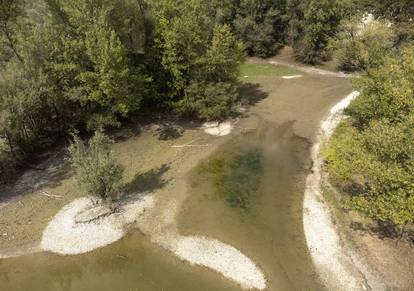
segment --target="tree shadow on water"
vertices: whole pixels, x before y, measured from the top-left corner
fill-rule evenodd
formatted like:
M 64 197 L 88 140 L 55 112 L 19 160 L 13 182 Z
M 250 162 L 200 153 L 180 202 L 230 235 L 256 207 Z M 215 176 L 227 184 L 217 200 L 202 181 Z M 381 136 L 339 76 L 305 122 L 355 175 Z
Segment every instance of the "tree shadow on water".
M 131 182 L 125 185 L 125 192 L 128 193 L 153 192 L 152 191 L 162 188 L 171 180 L 167 180 L 162 177 L 170 168 L 169 164 L 164 164 L 159 167 L 148 171 L 144 173 L 138 173 Z
M 260 84 L 247 83 L 243 83 L 239 88 L 240 101 L 245 104 L 252 105 L 253 105 L 265 98 L 269 95 L 268 93 L 263 91 L 260 87 Z

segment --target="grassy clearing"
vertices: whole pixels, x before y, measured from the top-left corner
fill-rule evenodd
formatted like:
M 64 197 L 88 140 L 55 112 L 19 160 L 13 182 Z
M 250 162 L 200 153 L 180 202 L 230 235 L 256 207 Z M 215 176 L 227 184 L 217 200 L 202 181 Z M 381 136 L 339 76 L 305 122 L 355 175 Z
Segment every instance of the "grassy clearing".
M 254 78 L 254 77 L 263 76 L 269 76 L 278 77 L 288 75 L 293 75 L 298 74 L 298 72 L 292 69 L 280 66 L 269 64 L 253 64 L 245 63 L 240 66 L 241 77 L 244 79 Z M 248 78 L 245 78 L 245 76 L 248 76 Z

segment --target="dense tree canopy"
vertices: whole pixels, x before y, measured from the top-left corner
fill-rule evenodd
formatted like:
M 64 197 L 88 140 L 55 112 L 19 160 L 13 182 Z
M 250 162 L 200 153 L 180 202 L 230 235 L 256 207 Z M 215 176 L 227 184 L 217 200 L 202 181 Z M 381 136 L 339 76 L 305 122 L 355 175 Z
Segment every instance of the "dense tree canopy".
M 296 12 L 291 19 L 292 32 L 293 32 L 292 38 L 295 57 L 299 61 L 310 64 L 314 64 L 319 63 L 328 59 L 328 45 L 330 38 L 336 35 L 341 18 L 341 6 L 339 1 L 333 0 L 309 0 L 302 3 L 292 2 L 291 5 L 300 5 L 299 8 L 295 8 Z
M 345 205 L 350 209 L 358 210 L 383 223 L 403 227 L 407 224 L 414 222 L 414 93 L 414 47 L 404 51 L 401 56 L 387 57 L 382 65 L 377 68 L 368 70 L 368 74 L 356 82 L 356 86 L 361 92 L 361 96 L 355 100 L 347 111 L 351 118 L 337 131 L 327 153 L 328 168 L 334 180 L 347 195 Z
M 251 55 L 256 55 L 264 57 L 268 57 L 274 55 L 280 47 L 287 43 L 287 25 L 286 0 L 265 0 L 261 1 L 253 0 L 241 0 L 236 7 L 235 17 L 233 23 L 236 32 L 245 43 L 247 52 Z
M 238 68 L 244 57 L 244 47 L 232 31 L 230 26 L 222 22 L 213 4 L 205 1 L 178 1 L 104 0 L 91 1 L 83 0 L 65 1 L 61 0 L 13 1 L 2 1 L 0 13 L 1 30 L 0 39 L 1 43 L 0 60 L 2 67 L 0 74 L 0 118 L 1 156 L 9 156 L 0 161 L 0 168 L 5 170 L 11 159 L 18 163 L 35 150 L 49 145 L 70 129 L 90 130 L 120 125 L 120 120 L 133 116 L 143 110 L 143 103 L 148 108 L 172 108 L 181 113 L 190 114 L 209 119 L 220 119 L 231 114 L 236 96 Z M 7 171 L 2 170 L 1 177 Z
M 389 26 L 387 22 L 379 20 L 375 20 L 369 23 L 361 24 L 361 16 L 358 15 L 342 21 L 337 34 L 330 42 L 334 52 L 333 54 L 340 70 L 351 72 L 354 71 L 362 71 L 379 66 L 382 62 L 384 57 L 392 53 L 394 49 L 396 38 L 395 30 Z

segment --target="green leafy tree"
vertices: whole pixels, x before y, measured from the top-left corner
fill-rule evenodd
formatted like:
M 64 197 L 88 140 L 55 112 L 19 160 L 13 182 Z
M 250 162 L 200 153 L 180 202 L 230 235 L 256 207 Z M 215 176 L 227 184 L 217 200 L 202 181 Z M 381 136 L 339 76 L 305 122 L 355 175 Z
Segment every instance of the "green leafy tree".
M 287 27 L 286 4 L 286 0 L 271 1 L 243 0 L 235 7 L 236 11 L 236 15 L 233 24 L 235 29 L 235 33 L 239 36 L 244 43 L 248 54 L 253 55 L 257 55 L 263 57 L 268 57 L 274 55 L 278 49 L 286 43 L 287 39 Z
M 395 43 L 395 34 L 393 29 L 385 21 L 375 21 L 367 24 L 363 24 L 359 15 L 350 19 L 346 19 L 341 23 L 339 31 L 335 38 L 331 44 L 334 50 L 334 58 L 338 63 L 338 69 L 346 71 L 361 71 L 379 66 L 384 58 L 392 51 Z
M 12 55 L 18 59 L 22 64 L 24 61 L 21 55 L 18 41 L 17 36 L 21 24 L 20 21 L 24 13 L 24 2 L 21 0 L 1 0 L 0 3 L 0 54 L 1 60 L 6 59 Z
M 291 30 L 293 34 L 293 45 L 295 57 L 299 61 L 310 64 L 316 64 L 328 59 L 328 44 L 330 39 L 336 34 L 342 15 L 342 10 L 338 0 L 309 0 L 300 5 L 301 9 L 295 13 L 294 18 L 291 18 Z
M 414 222 L 414 100 L 413 96 L 414 86 L 413 72 L 414 68 L 414 48 L 405 50 L 401 55 L 386 58 L 383 64 L 376 69 L 369 69 L 368 74 L 357 80 L 355 84 L 356 88 L 361 91 L 361 95 L 353 102 L 347 112 L 351 117 L 337 129 L 329 146 L 326 153 L 328 169 L 332 179 L 345 195 L 344 204 L 348 209 L 360 211 L 382 224 L 393 226 L 402 231 L 406 225 Z
M 234 111 L 234 104 L 238 98 L 237 85 L 238 69 L 244 58 L 244 47 L 231 32 L 229 26 L 224 25 L 215 27 L 211 43 L 202 62 L 204 74 L 201 78 L 194 79 L 185 90 L 185 97 L 176 104 L 185 112 L 196 112 L 201 118 L 217 120 L 225 119 L 229 114 Z
M 355 100 L 347 110 L 347 113 L 350 114 L 355 125 L 360 128 L 365 128 L 374 120 L 380 120 L 385 118 L 394 123 L 398 123 L 405 119 L 407 115 L 412 114 L 414 106 L 414 100 L 413 96 L 414 88 L 414 81 L 413 77 L 414 67 L 414 49 L 406 49 L 400 56 L 385 58 L 383 65 L 378 68 L 368 70 L 368 75 L 360 79 L 354 81 L 356 88 L 361 91 L 361 96 Z
M 102 0 L 93 2 L 82 0 L 77 0 L 62 4 L 55 14 L 62 15 L 59 20 L 70 24 L 60 28 L 65 30 L 68 26 L 70 31 L 64 31 L 70 36 L 62 41 L 63 54 L 72 52 L 76 53 L 67 60 L 63 59 L 59 67 L 65 70 L 74 70 L 74 80 L 70 80 L 71 86 L 70 95 L 82 105 L 95 108 L 90 115 L 91 119 L 88 124 L 90 129 L 102 126 L 116 125 L 117 115 L 126 116 L 130 113 L 138 110 L 143 96 L 147 91 L 147 83 L 151 80 L 143 73 L 140 65 L 135 65 L 127 55 L 136 53 L 133 46 L 140 41 L 127 36 L 133 33 L 128 30 L 137 28 L 119 24 L 119 18 L 128 11 L 118 9 L 126 9 L 130 6 L 121 6 L 116 2 Z M 98 121 L 110 123 L 108 124 L 97 124 Z M 127 39 L 128 43 L 122 43 L 121 39 Z M 130 17 L 126 19 L 131 21 Z
M 77 135 L 73 135 L 74 140 L 69 149 L 70 157 L 75 173 L 75 179 L 88 195 L 95 196 L 100 198 L 105 201 L 112 201 L 118 199 L 121 192 L 123 169 L 116 161 L 111 150 L 112 141 L 101 131 L 96 131 L 94 135 L 90 140 L 88 145 L 85 145 L 81 139 Z
M 385 19 L 395 24 L 395 28 L 397 36 L 396 45 L 401 45 L 407 43 L 411 43 L 414 39 L 414 24 L 412 20 L 414 13 L 414 8 L 413 4 L 411 0 L 363 0 L 361 1 L 357 1 L 358 6 L 364 11 L 368 11 L 378 18 Z
M 169 88 L 170 103 L 180 112 L 184 114 L 194 114 L 200 117 L 210 119 L 223 118 L 231 113 L 236 94 L 238 67 L 244 58 L 244 47 L 232 33 L 228 25 L 216 25 L 214 19 L 208 16 L 215 12 L 212 5 L 203 1 L 196 0 L 188 2 L 178 2 L 173 5 L 168 1 L 158 2 L 156 8 L 158 12 L 156 16 L 158 27 L 156 35 L 156 41 L 161 53 L 161 61 L 164 69 L 170 77 Z

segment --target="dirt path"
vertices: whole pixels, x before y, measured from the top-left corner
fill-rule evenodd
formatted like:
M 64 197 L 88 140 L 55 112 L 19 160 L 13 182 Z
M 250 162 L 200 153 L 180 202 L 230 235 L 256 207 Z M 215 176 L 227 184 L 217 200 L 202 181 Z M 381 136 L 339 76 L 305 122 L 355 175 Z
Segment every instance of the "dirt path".
M 278 60 L 269 60 L 268 62 L 269 64 L 278 65 L 291 68 L 305 73 L 312 74 L 316 74 L 325 76 L 329 77 L 348 78 L 352 78 L 353 76 L 352 74 L 348 74 L 343 72 L 336 72 L 318 68 L 291 63 L 286 61 Z

